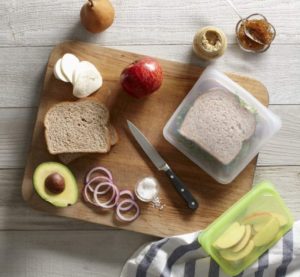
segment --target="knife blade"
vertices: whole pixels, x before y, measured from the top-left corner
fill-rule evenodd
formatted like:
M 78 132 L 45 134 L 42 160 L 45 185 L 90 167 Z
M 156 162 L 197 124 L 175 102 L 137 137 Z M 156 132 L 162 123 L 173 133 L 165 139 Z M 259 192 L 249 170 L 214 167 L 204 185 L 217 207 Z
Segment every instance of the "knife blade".
M 198 207 L 198 203 L 196 200 L 188 190 L 186 186 L 173 171 L 149 141 L 137 127 L 131 122 L 127 120 L 128 127 L 131 133 L 140 146 L 159 171 L 164 171 L 177 191 L 187 204 L 190 209 L 196 210 Z

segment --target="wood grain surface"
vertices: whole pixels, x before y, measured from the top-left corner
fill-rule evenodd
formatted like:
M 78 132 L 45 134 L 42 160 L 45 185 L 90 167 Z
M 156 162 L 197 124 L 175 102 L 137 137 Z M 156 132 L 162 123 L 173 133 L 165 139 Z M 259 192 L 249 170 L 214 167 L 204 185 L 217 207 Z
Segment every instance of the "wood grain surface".
M 143 100 L 136 100 L 124 94 L 120 86 L 119 77 L 122 70 L 128 64 L 141 57 L 140 55 L 79 42 L 66 42 L 55 47 L 49 59 L 40 106 L 34 131 L 32 145 L 26 167 L 23 185 L 23 197 L 32 207 L 52 214 L 84 220 L 105 225 L 163 237 L 189 232 L 204 228 L 248 191 L 251 187 L 256 163 L 255 158 L 233 183 L 225 186 L 217 183 L 165 140 L 162 135 L 162 131 L 167 121 L 201 74 L 203 68 L 164 60 L 160 60 L 164 73 L 164 80 L 163 85 L 158 92 Z M 105 213 L 92 209 L 80 201 L 75 205 L 64 209 L 53 207 L 44 201 L 34 192 L 32 184 L 32 176 L 34 168 L 42 162 L 49 161 L 57 159 L 48 153 L 44 137 L 43 119 L 48 109 L 58 102 L 74 99 L 71 92 L 72 86 L 54 79 L 53 70 L 54 63 L 65 53 L 72 53 L 76 55 L 82 60 L 87 60 L 95 64 L 102 73 L 104 81 L 104 87 L 93 97 L 107 104 L 111 114 L 111 120 L 118 132 L 120 141 L 107 155 L 90 155 L 73 162 L 70 166 L 77 178 L 78 185 L 82 186 L 83 177 L 92 166 L 99 165 L 104 166 L 112 171 L 115 182 L 122 189 L 128 188 L 133 190 L 137 181 L 146 176 L 155 176 L 161 184 L 160 198 L 166 206 L 163 211 L 151 208 L 148 204 L 140 203 L 142 212 L 138 220 L 130 224 L 120 224 L 112 212 Z M 188 186 L 194 196 L 199 200 L 200 208 L 194 212 L 188 209 L 185 204 L 171 185 L 164 173 L 157 171 L 127 131 L 126 122 L 128 118 L 141 129 L 174 170 Z M 264 105 L 268 105 L 268 94 L 264 86 L 257 81 L 230 73 L 231 78 L 253 93 Z
M 129 45 L 134 44 L 153 45 L 157 44 L 174 45 L 190 44 L 194 34 L 201 26 L 212 25 L 222 27 L 228 37 L 230 44 L 235 43 L 234 29 L 236 23 L 239 19 L 225 1 L 195 0 L 190 0 L 183 2 L 179 0 L 166 1 L 156 0 L 149 1 L 133 0 L 128 1 L 116 0 L 112 1 L 116 8 L 116 20 L 110 29 L 99 36 L 92 36 L 84 30 L 79 21 L 79 12 L 82 2 L 71 0 L 62 1 L 58 0 L 47 1 L 41 0 L 33 1 L 2 1 L 1 6 L 3 13 L 0 13 L 0 45 L 34 45 L 45 46 L 57 44 L 66 38 L 94 42 L 101 40 L 102 45 Z M 268 18 L 276 28 L 277 32 L 276 42 L 282 44 L 298 42 L 300 31 L 299 27 L 300 1 L 290 0 L 246 1 L 237 0 L 234 1 L 242 15 L 246 16 L 259 11 Z

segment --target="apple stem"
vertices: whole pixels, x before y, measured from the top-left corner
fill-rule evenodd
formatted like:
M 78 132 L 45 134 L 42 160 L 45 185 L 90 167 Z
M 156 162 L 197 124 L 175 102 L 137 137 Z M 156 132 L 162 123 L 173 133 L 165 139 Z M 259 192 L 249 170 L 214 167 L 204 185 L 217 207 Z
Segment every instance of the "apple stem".
M 90 7 L 93 7 L 94 5 L 93 0 L 88 0 Z

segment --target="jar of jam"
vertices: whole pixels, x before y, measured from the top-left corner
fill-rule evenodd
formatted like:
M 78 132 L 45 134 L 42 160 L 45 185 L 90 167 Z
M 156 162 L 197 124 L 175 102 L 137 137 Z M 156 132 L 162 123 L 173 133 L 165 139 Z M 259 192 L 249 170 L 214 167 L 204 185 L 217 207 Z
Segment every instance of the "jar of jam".
M 264 16 L 260 14 L 252 14 L 246 18 L 239 21 L 236 26 L 236 35 L 240 48 L 248 52 L 265 52 L 270 46 L 276 35 L 276 31 L 272 24 L 270 24 Z

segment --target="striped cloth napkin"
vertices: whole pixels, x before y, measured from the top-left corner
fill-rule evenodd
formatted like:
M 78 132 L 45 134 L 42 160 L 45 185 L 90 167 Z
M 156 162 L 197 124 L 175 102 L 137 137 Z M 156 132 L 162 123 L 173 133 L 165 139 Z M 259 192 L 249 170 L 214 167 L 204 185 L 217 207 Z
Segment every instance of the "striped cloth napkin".
M 139 249 L 134 254 L 125 264 L 121 273 L 121 277 L 207 277 L 224 277 L 226 276 L 219 267 L 217 263 L 206 254 L 198 243 L 197 239 L 199 232 L 167 238 L 143 246 Z M 293 229 L 288 232 L 278 243 L 260 257 L 258 261 L 238 276 L 257 277 L 281 277 L 285 276 L 292 277 L 300 277 L 300 220 L 294 224 Z

